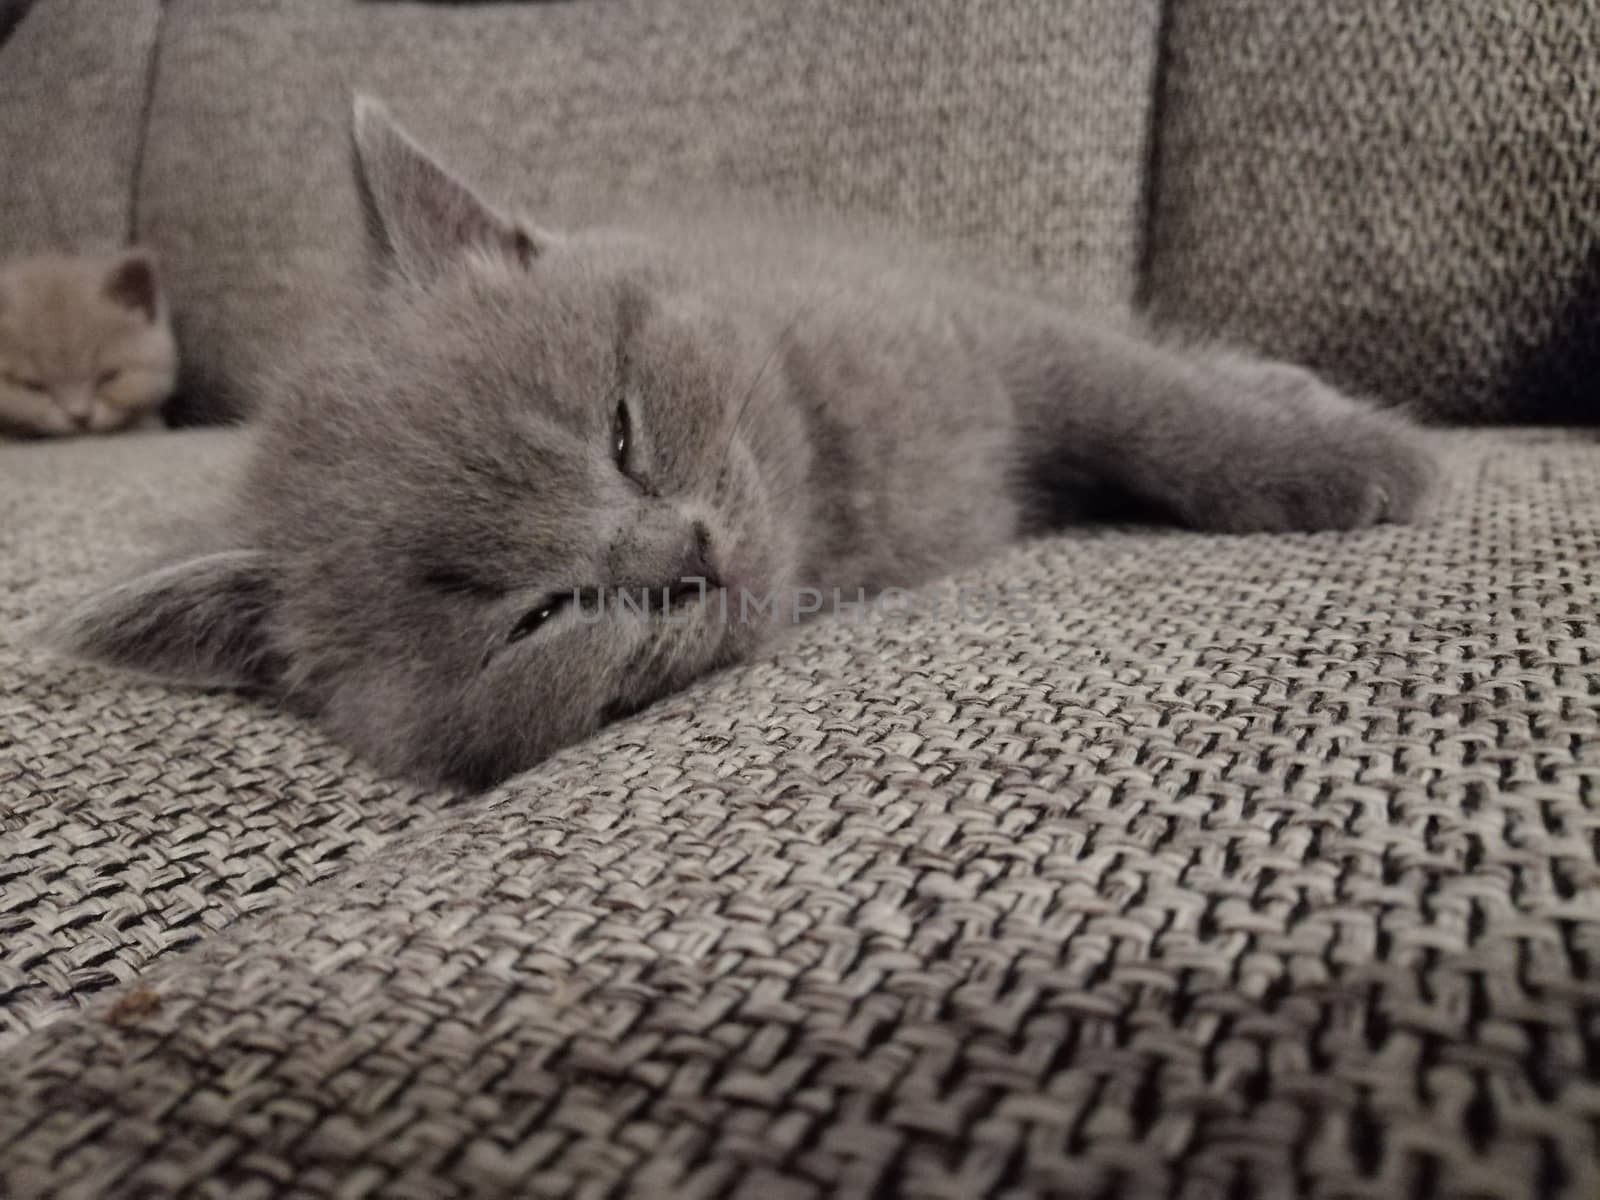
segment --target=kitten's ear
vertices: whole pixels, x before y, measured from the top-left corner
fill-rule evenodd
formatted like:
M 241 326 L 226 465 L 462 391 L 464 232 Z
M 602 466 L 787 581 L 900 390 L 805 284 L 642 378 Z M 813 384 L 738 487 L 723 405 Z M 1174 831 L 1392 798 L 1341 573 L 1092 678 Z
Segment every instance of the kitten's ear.
M 240 550 L 203 555 L 145 574 L 94 596 L 54 626 L 46 636 L 58 651 L 82 659 L 168 680 L 214 686 L 263 686 L 274 682 L 282 663 L 269 646 L 266 627 L 277 594 L 267 554 L 258 551 Z
M 114 302 L 141 313 L 148 321 L 155 321 L 160 309 L 160 291 L 154 259 L 147 251 L 134 250 L 126 253 L 114 262 L 107 274 L 104 286 L 105 295 Z
M 402 272 L 420 280 L 436 274 L 466 249 L 495 250 L 526 266 L 541 252 L 544 236 L 525 228 L 488 205 L 471 188 L 433 158 L 396 125 L 382 105 L 364 94 L 355 96 L 353 125 L 360 180 L 370 220 L 384 247 Z

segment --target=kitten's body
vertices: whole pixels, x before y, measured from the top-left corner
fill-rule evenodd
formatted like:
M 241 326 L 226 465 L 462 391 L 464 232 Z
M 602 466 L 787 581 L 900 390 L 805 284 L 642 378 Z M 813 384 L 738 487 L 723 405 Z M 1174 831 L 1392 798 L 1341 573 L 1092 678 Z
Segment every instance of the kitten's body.
M 1058 514 L 1075 485 L 1110 486 L 1198 528 L 1236 531 L 1347 528 L 1409 516 L 1426 487 L 1431 466 L 1399 421 L 1355 405 L 1295 368 L 1241 358 L 1180 354 L 1029 297 L 950 276 L 904 255 L 727 220 L 558 237 L 524 230 L 494 213 L 370 109 L 357 123 L 371 206 L 399 277 L 277 387 L 265 406 L 257 455 L 219 535 L 224 547 L 108 592 L 73 618 L 69 639 L 84 654 L 180 678 L 266 685 L 313 712 L 388 767 L 483 784 L 768 643 L 803 587 L 830 594 L 913 585 L 979 559 Z M 690 600 L 663 611 L 585 613 L 606 591 L 665 588 L 698 576 L 736 603 Z
M 139 250 L 109 257 L 42 256 L 0 266 L 0 435 L 41 436 L 109 432 L 127 427 L 155 413 L 174 388 L 177 364 L 176 348 L 150 257 Z

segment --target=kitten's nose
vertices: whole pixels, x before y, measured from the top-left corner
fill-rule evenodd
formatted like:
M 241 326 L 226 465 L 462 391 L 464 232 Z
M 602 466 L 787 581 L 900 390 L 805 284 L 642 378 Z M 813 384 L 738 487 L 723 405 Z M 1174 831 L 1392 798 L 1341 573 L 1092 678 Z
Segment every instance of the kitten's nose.
M 680 578 L 703 578 L 708 587 L 722 587 L 709 529 L 703 521 L 695 520 L 691 528 L 689 543 L 680 572 Z
M 663 505 L 654 505 L 642 510 L 634 524 L 623 532 L 609 549 L 607 565 L 611 583 L 614 587 L 656 589 L 676 585 L 686 578 L 704 578 L 706 588 L 723 586 L 715 544 L 708 523 L 698 516 L 676 512 Z
M 87 430 L 90 426 L 93 417 L 94 399 L 76 388 L 67 392 L 60 400 L 61 405 L 69 419 L 78 430 Z

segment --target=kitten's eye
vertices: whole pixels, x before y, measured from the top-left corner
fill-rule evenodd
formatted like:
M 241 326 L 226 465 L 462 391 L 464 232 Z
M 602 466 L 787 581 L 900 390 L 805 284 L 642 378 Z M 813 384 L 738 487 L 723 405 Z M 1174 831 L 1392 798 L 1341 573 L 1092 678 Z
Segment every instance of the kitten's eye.
M 6 382 L 20 389 L 40 394 L 48 393 L 48 386 L 44 381 L 33 378 L 7 374 L 5 378 Z
M 507 639 L 508 643 L 516 643 L 531 635 L 554 617 L 572 601 L 571 593 L 562 593 L 548 596 L 534 608 L 525 613 L 512 628 Z
M 629 474 L 629 456 L 632 433 L 631 417 L 625 400 L 619 402 L 614 419 L 613 436 L 614 459 L 619 469 L 625 474 Z
M 113 368 L 102 371 L 97 377 L 96 382 L 96 388 L 103 388 L 109 385 L 119 378 L 122 372 L 117 368 Z

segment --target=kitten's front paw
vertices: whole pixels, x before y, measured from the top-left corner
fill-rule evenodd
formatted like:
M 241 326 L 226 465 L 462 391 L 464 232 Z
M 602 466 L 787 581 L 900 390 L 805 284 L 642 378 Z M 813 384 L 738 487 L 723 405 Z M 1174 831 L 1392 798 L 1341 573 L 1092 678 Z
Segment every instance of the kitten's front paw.
M 1235 533 L 1348 530 L 1413 519 L 1432 486 L 1438 471 L 1421 432 L 1402 417 L 1351 400 L 1302 369 L 1284 364 L 1244 361 L 1224 364 L 1224 371 L 1241 402 L 1238 425 L 1216 433 L 1234 444 L 1217 446 L 1209 479 L 1198 480 L 1183 514 L 1199 528 Z

